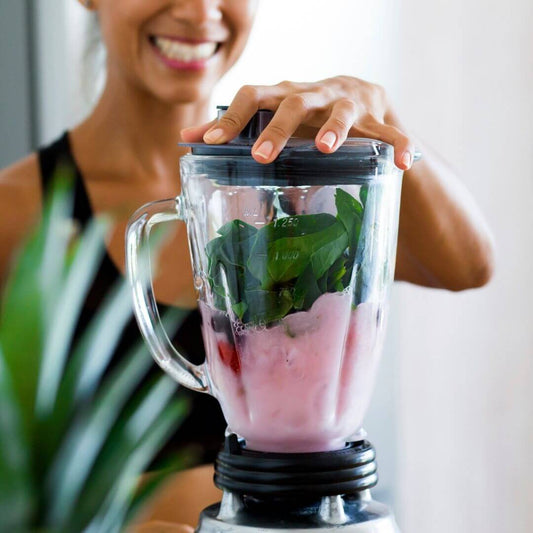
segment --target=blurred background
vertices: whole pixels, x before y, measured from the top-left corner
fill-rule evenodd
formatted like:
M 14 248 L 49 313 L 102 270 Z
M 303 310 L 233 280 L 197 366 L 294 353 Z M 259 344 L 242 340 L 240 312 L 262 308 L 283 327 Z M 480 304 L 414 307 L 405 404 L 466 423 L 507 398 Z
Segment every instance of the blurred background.
M 533 439 L 533 285 L 529 277 L 533 272 L 533 165 L 533 37 L 529 28 L 533 14 L 532 0 L 514 0 L 511 5 L 493 0 L 328 0 L 262 0 L 249 46 L 238 64 L 218 86 L 212 105 L 229 103 L 240 85 L 277 83 L 282 80 L 310 81 L 337 74 L 351 75 L 384 85 L 405 127 L 441 154 L 456 170 L 477 199 L 493 230 L 498 250 L 496 276 L 487 288 L 456 294 L 395 284 L 388 337 L 379 380 L 366 425 L 369 437 L 377 449 L 381 479 L 375 495 L 392 505 L 404 533 L 529 532 L 533 527 L 533 462 L 530 458 Z M 53 139 L 83 118 L 97 98 L 103 57 L 94 38 L 91 20 L 75 0 L 1 0 L 0 11 L 0 168 Z

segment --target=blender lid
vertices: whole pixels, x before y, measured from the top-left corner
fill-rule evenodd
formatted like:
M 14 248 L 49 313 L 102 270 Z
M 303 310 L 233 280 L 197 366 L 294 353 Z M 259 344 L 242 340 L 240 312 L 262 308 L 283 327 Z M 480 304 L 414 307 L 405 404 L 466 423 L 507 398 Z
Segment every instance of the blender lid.
M 347 157 L 351 159 L 355 157 L 359 159 L 364 158 L 372 160 L 380 156 L 388 156 L 393 147 L 387 143 L 378 140 L 366 138 L 348 138 L 333 154 L 324 154 L 317 149 L 313 139 L 305 138 L 291 137 L 277 158 L 283 158 L 296 157 L 300 155 L 313 158 L 323 156 L 331 159 Z M 218 155 L 251 156 L 250 150 L 262 132 L 270 122 L 274 114 L 271 110 L 259 109 L 240 133 L 233 139 L 227 143 L 221 144 L 191 143 L 179 143 L 179 146 L 189 146 L 193 155 Z M 228 106 L 217 106 L 217 118 L 220 119 L 228 108 Z
M 194 162 L 195 172 L 207 176 L 222 185 L 307 185 L 335 183 L 340 184 L 374 180 L 381 176 L 395 171 L 393 146 L 382 141 L 364 138 L 348 138 L 334 153 L 324 154 L 317 149 L 313 139 L 292 137 L 274 161 L 268 164 L 257 163 L 251 156 L 251 148 L 261 133 L 273 117 L 273 111 L 261 109 L 256 113 L 238 136 L 227 143 L 221 144 L 191 143 L 182 143 L 178 145 L 191 147 L 191 153 L 183 157 L 182 161 Z M 218 106 L 218 118 L 222 117 L 228 106 Z

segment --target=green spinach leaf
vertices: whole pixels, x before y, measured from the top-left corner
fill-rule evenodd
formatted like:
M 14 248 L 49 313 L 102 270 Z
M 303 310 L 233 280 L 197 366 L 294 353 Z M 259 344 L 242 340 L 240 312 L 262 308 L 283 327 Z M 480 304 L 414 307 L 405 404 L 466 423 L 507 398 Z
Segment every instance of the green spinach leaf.
M 228 301 L 235 316 L 244 323 L 267 324 L 280 320 L 288 314 L 303 310 L 308 310 L 321 295 L 327 292 L 341 292 L 349 285 L 354 264 L 361 228 L 364 208 L 356 199 L 338 187 L 335 194 L 337 216 L 325 213 L 284 217 L 263 226 L 260 230 L 238 219 L 232 220 L 218 230 L 219 236 L 208 243 L 206 250 L 208 258 L 208 277 L 215 307 L 227 312 Z

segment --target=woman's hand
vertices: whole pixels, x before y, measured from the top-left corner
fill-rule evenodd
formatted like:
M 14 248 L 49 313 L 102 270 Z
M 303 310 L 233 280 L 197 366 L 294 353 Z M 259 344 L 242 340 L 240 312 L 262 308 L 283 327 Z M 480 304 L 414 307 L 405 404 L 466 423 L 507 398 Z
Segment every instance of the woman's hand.
M 395 146 L 395 163 L 400 169 L 409 171 L 404 174 L 400 218 L 396 278 L 421 285 L 458 290 L 481 286 L 488 282 L 492 274 L 494 249 L 490 233 L 472 197 L 450 169 L 429 148 L 423 147 L 424 159 L 411 169 L 415 147 L 414 139 L 407 135 L 381 87 L 353 77 L 340 76 L 313 83 L 283 82 L 274 86 L 243 86 L 222 118 L 200 126 L 182 130 L 182 137 L 185 142 L 225 143 L 235 137 L 245 126 L 256 111 L 261 108 L 275 111 L 274 117 L 252 147 L 252 155 L 259 163 L 270 163 L 275 159 L 293 134 L 303 137 L 314 137 L 317 148 L 324 153 L 333 153 L 349 135 L 378 139 Z
M 273 86 L 257 86 L 247 85 L 241 88 L 222 118 L 200 126 L 182 130 L 182 139 L 186 142 L 198 142 L 202 140 L 210 144 L 221 144 L 229 141 L 238 135 L 258 109 L 268 109 L 275 112 L 272 120 L 262 133 L 252 148 L 252 155 L 259 163 L 270 163 L 275 159 L 293 134 L 306 137 L 314 136 L 317 148 L 324 153 L 333 153 L 348 136 L 354 136 L 378 139 L 393 145 L 395 150 L 395 164 L 402 170 L 410 169 L 413 161 L 414 141 L 392 123 L 392 113 L 383 87 L 355 78 L 346 76 L 339 76 L 314 83 L 299 83 L 285 81 Z

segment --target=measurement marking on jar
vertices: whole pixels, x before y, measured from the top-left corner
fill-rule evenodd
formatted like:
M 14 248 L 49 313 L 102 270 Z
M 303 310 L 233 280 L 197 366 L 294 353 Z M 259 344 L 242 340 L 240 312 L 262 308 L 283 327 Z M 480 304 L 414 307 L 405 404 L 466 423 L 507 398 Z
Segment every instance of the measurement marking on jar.
M 276 226 L 281 227 L 295 227 L 299 224 L 299 219 L 295 217 L 283 217 L 285 218 L 278 219 L 276 222 Z
M 300 252 L 299 250 L 288 250 L 286 251 L 276 251 L 274 255 L 274 260 L 277 261 L 293 261 L 299 258 Z

